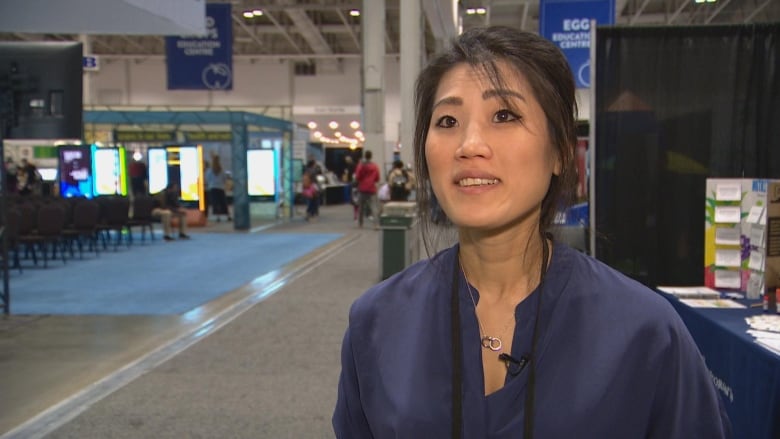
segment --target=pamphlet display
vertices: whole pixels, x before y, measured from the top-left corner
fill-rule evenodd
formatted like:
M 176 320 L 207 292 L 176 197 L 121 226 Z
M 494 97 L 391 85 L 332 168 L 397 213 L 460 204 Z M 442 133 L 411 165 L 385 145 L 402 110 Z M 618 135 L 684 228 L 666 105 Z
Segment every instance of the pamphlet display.
M 705 231 L 705 285 L 710 288 L 739 291 L 746 294 L 747 299 L 760 299 L 766 290 L 780 286 L 780 180 L 752 179 L 706 179 Z

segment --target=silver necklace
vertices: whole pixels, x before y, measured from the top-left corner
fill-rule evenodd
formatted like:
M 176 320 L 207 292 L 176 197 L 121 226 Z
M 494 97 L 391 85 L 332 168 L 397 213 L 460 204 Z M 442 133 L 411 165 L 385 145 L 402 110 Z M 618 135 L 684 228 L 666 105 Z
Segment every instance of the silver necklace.
M 471 290 L 469 281 L 461 263 L 459 264 L 465 280 L 467 287 L 474 309 L 475 316 L 480 330 L 481 342 L 481 346 L 486 349 L 496 352 L 502 351 L 503 345 L 502 341 L 500 337 L 494 337 L 486 334 L 478 316 L 476 308 L 477 307 L 472 290 Z M 502 330 L 506 330 L 512 323 L 516 323 L 514 313 L 512 318 Z

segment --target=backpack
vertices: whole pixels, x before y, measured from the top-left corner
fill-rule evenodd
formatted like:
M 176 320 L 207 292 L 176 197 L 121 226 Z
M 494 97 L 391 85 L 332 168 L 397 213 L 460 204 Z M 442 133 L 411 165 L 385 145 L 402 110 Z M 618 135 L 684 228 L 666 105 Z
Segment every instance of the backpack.
M 404 169 L 402 171 L 394 174 L 390 182 L 391 199 L 396 201 L 405 200 L 407 199 L 409 192 L 407 187 L 409 180 L 408 175 Z
M 407 186 L 408 180 L 408 176 L 405 170 L 400 173 L 396 173 L 393 177 L 391 183 L 391 187 L 395 189 L 401 189 L 405 191 Z

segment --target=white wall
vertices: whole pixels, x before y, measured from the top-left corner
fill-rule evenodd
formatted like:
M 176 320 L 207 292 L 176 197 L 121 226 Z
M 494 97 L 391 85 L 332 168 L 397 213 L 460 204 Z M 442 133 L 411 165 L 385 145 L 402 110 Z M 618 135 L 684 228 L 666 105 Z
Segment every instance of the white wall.
M 312 76 L 293 76 L 291 61 L 234 59 L 234 82 L 232 91 L 168 91 L 167 87 L 165 59 L 157 57 L 141 61 L 122 59 L 101 61 L 101 71 L 85 73 L 89 76 L 85 82 L 87 105 L 136 106 L 202 106 L 250 108 L 272 107 L 266 115 L 275 116 L 273 107 L 286 107 L 288 118 L 294 106 L 309 106 L 324 105 L 348 107 L 359 107 L 361 103 L 361 60 L 356 58 L 341 60 L 337 68 Z M 389 163 L 394 148 L 400 139 L 399 133 L 400 115 L 400 66 L 397 57 L 386 57 L 385 62 L 385 147 L 384 162 Z M 590 90 L 576 90 L 580 121 L 590 119 Z
M 204 106 L 244 108 L 266 108 L 268 116 L 282 117 L 281 109 L 272 107 L 287 107 L 284 117 L 289 117 L 294 106 L 324 106 L 359 107 L 361 103 L 361 59 L 346 59 L 339 62 L 338 69 L 328 70 L 315 76 L 293 76 L 291 61 L 234 59 L 234 82 L 232 91 L 217 91 L 167 90 L 167 71 L 164 59 L 158 57 L 141 61 L 125 59 L 101 60 L 100 72 L 88 72 L 85 82 L 85 105 L 111 106 L 156 107 Z M 385 135 L 386 145 L 385 158 L 389 161 L 394 147 L 398 140 L 398 127 L 400 122 L 399 63 L 395 57 L 388 57 L 385 62 Z

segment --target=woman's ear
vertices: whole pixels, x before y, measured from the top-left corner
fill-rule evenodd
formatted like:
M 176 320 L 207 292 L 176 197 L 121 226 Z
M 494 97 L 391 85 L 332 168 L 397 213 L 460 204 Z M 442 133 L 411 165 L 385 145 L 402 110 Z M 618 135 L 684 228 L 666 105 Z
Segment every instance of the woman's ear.
M 560 154 L 556 154 L 554 159 L 553 174 L 553 175 L 558 176 L 560 176 L 562 167 L 562 159 Z

